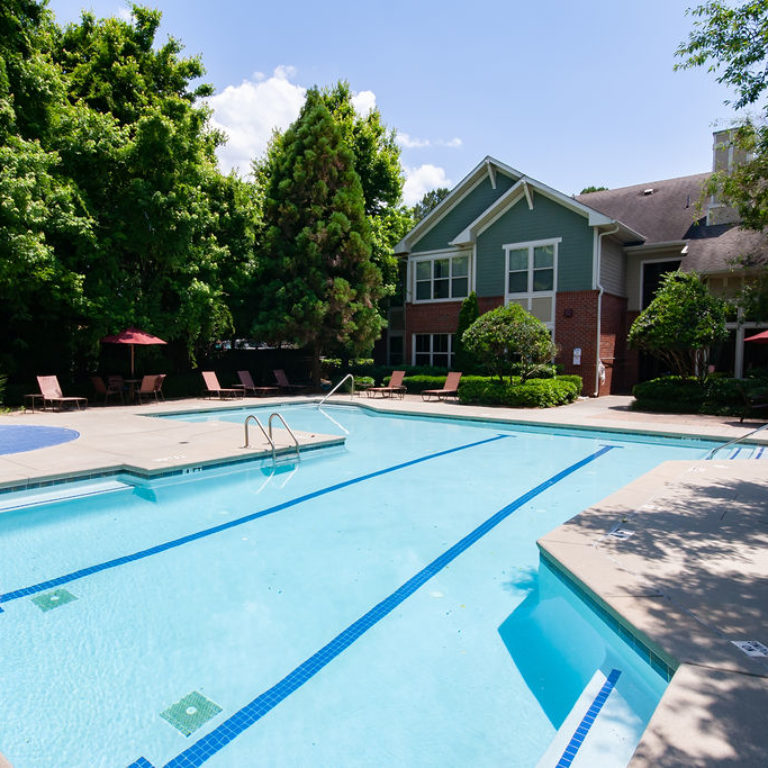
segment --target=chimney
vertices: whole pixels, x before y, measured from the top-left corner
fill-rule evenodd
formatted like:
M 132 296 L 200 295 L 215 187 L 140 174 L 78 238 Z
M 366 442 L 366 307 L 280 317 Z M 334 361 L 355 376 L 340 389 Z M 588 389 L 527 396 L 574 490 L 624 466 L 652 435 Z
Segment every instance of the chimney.
M 748 153 L 734 145 L 738 128 L 730 128 L 713 132 L 713 172 L 730 174 L 735 167 L 748 159 Z M 712 195 L 710 201 L 707 212 L 707 225 L 737 224 L 740 218 L 737 210 L 724 204 L 717 195 Z

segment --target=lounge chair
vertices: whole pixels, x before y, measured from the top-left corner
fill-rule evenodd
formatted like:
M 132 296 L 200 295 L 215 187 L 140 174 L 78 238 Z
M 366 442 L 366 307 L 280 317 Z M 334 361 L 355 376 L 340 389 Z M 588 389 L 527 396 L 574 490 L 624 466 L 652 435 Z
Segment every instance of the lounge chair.
M 397 371 L 393 371 L 388 384 L 380 387 L 370 387 L 366 390 L 367 396 L 375 398 L 378 394 L 382 397 L 390 397 L 396 394 L 401 400 L 406 392 L 406 388 L 403 382 L 405 372 L 401 370 Z
M 460 372 L 452 372 L 448 373 L 442 389 L 426 390 L 422 391 L 422 396 L 423 400 L 427 401 L 434 397 L 440 400 L 450 397 L 458 398 L 458 389 L 462 373 Z
M 211 371 L 202 371 L 205 386 L 204 391 L 205 396 L 211 397 L 215 395 L 220 398 L 225 398 L 230 397 L 234 398 L 239 397 L 244 397 L 244 390 L 235 388 L 222 388 L 219 383 L 215 372 Z
M 164 399 L 162 392 L 162 384 L 167 374 L 157 374 L 155 375 L 145 375 L 142 379 L 138 388 L 135 392 L 136 399 L 141 403 L 143 398 L 153 396 L 157 402 Z
M 49 404 L 53 409 L 57 406 L 62 408 L 66 405 L 75 405 L 79 410 L 83 407 L 87 407 L 87 398 L 83 397 L 64 397 L 56 376 L 38 376 L 37 379 L 43 402 L 43 408 L 47 408 Z
M 749 394 L 743 385 L 737 384 L 738 391 L 743 401 L 743 406 L 740 421 L 742 424 L 745 418 L 760 418 L 753 412 L 768 409 L 768 394 L 759 392 L 754 394 Z M 762 420 L 768 420 L 768 414 L 762 417 Z
M 300 384 L 292 384 L 288 379 L 283 369 L 275 369 L 273 372 L 278 385 L 281 390 L 287 392 L 295 392 L 297 393 L 308 389 L 308 386 Z
M 107 404 L 110 396 L 118 396 L 120 400 L 124 405 L 124 400 L 122 387 L 114 385 L 111 381 L 107 384 L 106 384 L 101 376 L 91 376 L 91 379 L 96 395 L 104 398 L 104 404 Z
M 234 386 L 239 389 L 243 389 L 245 394 L 253 394 L 257 396 L 264 396 L 279 393 L 280 389 L 276 386 L 256 386 L 248 370 L 241 370 L 237 372 L 240 383 Z

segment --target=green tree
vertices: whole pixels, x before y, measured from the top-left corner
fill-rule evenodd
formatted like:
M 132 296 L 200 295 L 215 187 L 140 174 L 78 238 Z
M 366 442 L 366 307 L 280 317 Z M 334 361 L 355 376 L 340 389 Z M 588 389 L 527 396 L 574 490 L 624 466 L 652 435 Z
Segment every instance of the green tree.
M 466 349 L 463 339 L 464 332 L 477 320 L 480 315 L 478 302 L 476 293 L 473 291 L 463 301 L 460 309 L 457 330 L 455 338 L 454 361 L 454 368 L 463 372 L 471 371 L 476 367 L 477 363 L 475 356 Z
M 461 337 L 465 348 L 474 355 L 489 372 L 503 382 L 505 375 L 511 377 L 513 370 L 518 371 L 523 382 L 555 358 L 557 349 L 545 325 L 517 303 L 491 310 L 480 316 Z
M 439 187 L 424 194 L 421 200 L 413 206 L 412 211 L 413 219 L 416 223 L 422 219 L 435 208 L 447 197 L 450 191 L 447 187 Z
M 370 232 L 360 180 L 354 168 L 354 155 L 344 141 L 341 129 L 326 106 L 320 92 L 315 88 L 309 90 L 299 117 L 281 138 L 279 151 L 271 152 L 264 198 L 264 259 L 258 274 L 259 291 L 256 296 L 258 311 L 254 331 L 255 336 L 274 342 L 288 342 L 311 347 L 313 355 L 313 381 L 320 383 L 320 355 L 341 350 L 350 355 L 357 355 L 370 350 L 384 325 L 376 305 L 384 292 L 380 271 L 371 260 Z
M 608 190 L 608 187 L 604 186 L 597 186 L 591 185 L 583 188 L 579 194 L 586 194 L 595 192 Z
M 733 8 L 718 0 L 711 0 L 688 11 L 694 20 L 688 41 L 678 47 L 676 54 L 682 61 L 676 65 L 676 70 L 707 66 L 709 71 L 717 74 L 717 81 L 735 90 L 736 98 L 731 104 L 736 110 L 756 104 L 760 105 L 763 114 L 757 123 L 749 120 L 736 131 L 735 140 L 737 146 L 746 153 L 749 159 L 741 163 L 730 173 L 717 173 L 713 175 L 707 193 L 715 193 L 738 210 L 745 227 L 761 230 L 768 224 L 768 128 L 766 124 L 768 105 L 762 101 L 768 82 L 768 0 L 751 0 Z
M 652 303 L 635 319 L 628 336 L 630 347 L 644 351 L 662 360 L 673 373 L 684 377 L 697 375 L 703 377 L 707 370 L 709 347 L 727 338 L 725 302 L 711 294 L 697 274 L 677 271 L 664 275 Z

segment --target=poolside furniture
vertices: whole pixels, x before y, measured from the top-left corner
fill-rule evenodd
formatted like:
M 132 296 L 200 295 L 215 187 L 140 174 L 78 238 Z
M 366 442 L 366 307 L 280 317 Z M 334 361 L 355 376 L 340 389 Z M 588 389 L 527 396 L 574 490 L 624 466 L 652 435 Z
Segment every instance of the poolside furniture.
M 298 384 L 292 384 L 288 379 L 283 369 L 274 369 L 273 373 L 279 387 L 282 391 L 291 393 L 296 392 L 296 393 L 308 389 L 308 385 Z
M 245 394 L 253 394 L 257 396 L 265 396 L 271 394 L 279 393 L 280 389 L 276 386 L 256 386 L 249 371 L 245 370 L 241 370 L 237 372 L 240 384 L 234 386 L 239 389 L 242 388 Z
M 244 390 L 235 388 L 222 388 L 219 383 L 215 372 L 211 371 L 202 371 L 202 376 L 205 384 L 204 391 L 204 396 L 211 397 L 216 396 L 220 399 L 225 398 L 231 398 L 244 397 Z
M 743 408 L 739 423 L 743 423 L 744 419 L 753 417 L 753 412 L 768 409 L 768 394 L 762 393 L 754 394 L 750 395 L 742 385 L 738 384 L 737 386 L 743 401 Z M 768 420 L 768 413 L 763 418 L 763 420 Z
M 156 374 L 152 375 L 145 375 L 140 382 L 140 386 L 136 389 L 135 394 L 136 399 L 141 403 L 143 398 L 153 396 L 157 402 L 164 397 L 162 393 L 162 384 L 166 376 L 165 374 Z
M 443 400 L 448 397 L 458 398 L 458 389 L 462 373 L 460 372 L 451 372 L 448 373 L 442 389 L 426 390 L 422 391 L 422 399 L 426 401 L 430 400 L 434 397 L 439 400 Z
M 379 395 L 382 397 L 390 397 L 396 394 L 401 400 L 406 392 L 406 388 L 403 382 L 405 372 L 401 370 L 393 371 L 388 384 L 380 387 L 369 387 L 366 391 L 368 397 L 375 397 Z
M 117 396 L 120 400 L 122 404 L 124 402 L 122 387 L 114 384 L 110 381 L 106 384 L 101 376 L 94 376 L 90 376 L 96 395 L 104 398 L 104 404 L 107 404 L 110 396 Z
M 80 409 L 87 406 L 88 400 L 84 397 L 64 397 L 61 388 L 55 375 L 49 376 L 36 376 L 42 397 L 43 408 L 50 406 L 53 408 L 57 407 L 62 408 L 66 405 L 73 405 Z

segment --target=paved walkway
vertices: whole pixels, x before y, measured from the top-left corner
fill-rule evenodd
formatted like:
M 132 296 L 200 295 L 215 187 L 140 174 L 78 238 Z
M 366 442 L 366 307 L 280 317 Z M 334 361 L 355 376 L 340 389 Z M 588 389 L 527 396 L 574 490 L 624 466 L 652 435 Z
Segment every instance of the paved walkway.
M 677 670 L 631 762 L 631 768 L 730 768 L 768 765 L 768 658 L 748 658 L 732 641 L 759 641 L 768 646 L 765 612 L 768 607 L 768 461 L 667 462 L 540 539 L 540 547 Z M 223 422 L 194 423 L 146 419 L 147 415 L 205 408 L 229 408 L 243 403 L 190 400 L 157 405 L 93 408 L 81 412 L 0 415 L 0 424 L 40 424 L 73 428 L 82 435 L 72 443 L 0 457 L 0 488 L 50 476 L 84 473 L 115 467 L 135 467 L 148 472 L 244 457 L 242 425 Z M 488 419 L 729 440 L 752 432 L 761 422 L 739 423 L 738 418 L 636 413 L 629 409 L 630 398 L 610 396 L 549 410 L 472 407 L 443 402 L 423 403 L 419 396 L 385 400 L 339 396 L 333 402 L 354 403 L 384 411 Z M 326 442 L 326 436 L 301 434 L 303 444 Z M 264 406 L 285 401 L 281 397 L 247 402 Z M 251 455 L 264 455 L 269 446 L 258 441 Z M 768 429 L 751 439 L 768 444 Z

